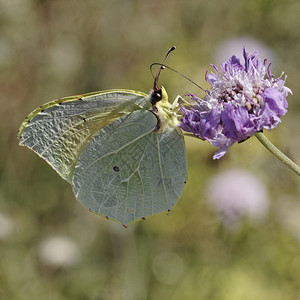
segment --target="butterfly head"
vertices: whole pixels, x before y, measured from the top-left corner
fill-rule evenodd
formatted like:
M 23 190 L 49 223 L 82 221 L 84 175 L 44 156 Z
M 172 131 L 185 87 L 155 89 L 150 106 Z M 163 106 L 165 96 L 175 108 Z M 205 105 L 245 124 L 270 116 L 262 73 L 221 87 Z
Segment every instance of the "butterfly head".
M 152 105 L 153 106 L 154 106 L 159 102 L 164 103 L 168 103 L 168 96 L 166 91 L 164 87 L 159 88 L 155 87 L 155 88 L 151 90 L 148 96 L 148 99 Z

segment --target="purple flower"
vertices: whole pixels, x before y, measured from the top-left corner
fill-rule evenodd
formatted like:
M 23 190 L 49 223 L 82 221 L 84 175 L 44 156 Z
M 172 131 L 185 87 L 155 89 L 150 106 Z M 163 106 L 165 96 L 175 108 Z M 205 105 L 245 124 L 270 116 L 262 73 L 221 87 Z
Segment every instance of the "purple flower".
M 234 228 L 238 226 L 243 217 L 248 217 L 249 221 L 255 222 L 258 221 L 262 221 L 267 215 L 269 207 L 269 196 L 266 188 L 262 181 L 255 175 L 240 169 L 239 169 L 222 172 L 209 179 L 208 181 L 206 193 L 208 203 L 211 207 L 221 218 L 224 225 L 229 228 Z
M 286 98 L 291 90 L 285 86 L 286 77 L 282 79 L 283 73 L 277 78 L 271 74 L 270 67 L 271 64 L 267 65 L 267 60 L 261 61 L 257 58 L 258 52 L 248 55 L 244 47 L 243 53 L 244 59 L 244 64 L 241 64 L 240 59 L 234 55 L 226 62 L 221 65 L 221 71 L 214 65 L 212 65 L 215 71 L 205 75 L 206 81 L 212 86 L 210 90 L 207 90 L 203 100 L 195 95 L 190 95 L 190 106 L 186 107 L 182 106 L 181 111 L 183 114 L 179 127 L 185 131 L 189 132 L 203 140 L 208 140 L 214 146 L 220 148 L 214 156 L 214 160 L 220 158 L 227 152 L 228 148 L 236 142 L 240 142 L 260 131 L 264 129 L 270 130 L 276 127 L 280 121 L 280 117 L 286 114 L 288 105 Z

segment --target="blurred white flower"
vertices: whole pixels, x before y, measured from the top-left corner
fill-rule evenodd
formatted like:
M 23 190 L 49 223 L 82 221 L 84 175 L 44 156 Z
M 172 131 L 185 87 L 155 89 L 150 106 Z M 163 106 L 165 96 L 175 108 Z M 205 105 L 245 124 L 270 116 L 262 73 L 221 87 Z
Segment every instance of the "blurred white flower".
M 2 213 L 0 213 L 0 240 L 4 240 L 10 236 L 12 234 L 14 225 L 13 222 L 13 221 L 9 216 Z
M 78 261 L 80 256 L 80 252 L 77 245 L 74 241 L 67 237 L 61 237 L 57 236 L 46 239 L 40 244 L 39 249 L 39 256 L 41 261 L 45 264 L 49 266 L 56 267 L 64 267 L 62 268 L 69 267 L 75 265 Z
M 253 221 L 260 221 L 265 217 L 268 211 L 269 203 L 269 199 L 267 191 L 264 185 L 257 177 L 250 173 L 242 170 L 229 170 L 221 173 L 212 178 L 208 183 L 207 192 L 207 201 L 213 210 L 221 215 L 223 224 L 228 227 L 235 227 L 243 217 L 247 217 Z
M 274 66 L 277 59 L 276 54 L 268 47 L 260 41 L 250 36 L 241 36 L 239 37 L 235 37 L 225 40 L 218 44 L 215 51 L 214 57 L 214 61 L 216 65 L 218 65 L 229 59 L 233 54 L 239 57 L 242 57 L 242 50 L 244 46 L 248 53 L 252 53 L 256 50 L 259 50 L 259 57 L 267 57 L 269 62 L 270 60 Z
M 49 52 L 51 61 L 50 66 L 50 70 L 55 76 L 64 80 L 69 76 L 75 73 L 80 69 L 82 61 L 82 55 L 80 42 L 75 38 L 67 38 L 65 37 L 61 39 L 55 39 L 52 45 L 49 49 Z M 63 61 L 63 64 L 59 63 Z

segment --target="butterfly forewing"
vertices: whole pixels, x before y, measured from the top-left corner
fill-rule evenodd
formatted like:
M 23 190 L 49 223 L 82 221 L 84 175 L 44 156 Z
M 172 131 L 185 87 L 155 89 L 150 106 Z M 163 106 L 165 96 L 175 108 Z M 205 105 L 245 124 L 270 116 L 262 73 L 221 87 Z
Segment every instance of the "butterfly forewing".
M 112 218 L 125 225 L 137 219 L 159 212 L 171 209 L 178 200 L 182 192 L 186 179 L 186 162 L 183 138 L 176 128 L 170 127 L 161 133 L 153 132 L 157 124 L 157 118 L 150 111 L 136 111 L 118 119 L 104 127 L 98 134 L 93 137 L 80 156 L 74 172 L 73 183 L 74 192 L 80 202 L 96 213 Z
M 147 95 L 143 93 L 124 90 L 114 90 L 81 95 L 83 96 L 64 98 L 50 102 L 32 112 L 26 119 L 21 126 L 18 136 L 21 145 L 26 146 L 34 151 L 45 160 L 67 181 L 71 182 L 75 166 L 79 156 L 94 135 L 100 131 L 105 126 L 121 116 L 136 110 L 144 110 L 150 108 L 150 104 L 146 99 Z

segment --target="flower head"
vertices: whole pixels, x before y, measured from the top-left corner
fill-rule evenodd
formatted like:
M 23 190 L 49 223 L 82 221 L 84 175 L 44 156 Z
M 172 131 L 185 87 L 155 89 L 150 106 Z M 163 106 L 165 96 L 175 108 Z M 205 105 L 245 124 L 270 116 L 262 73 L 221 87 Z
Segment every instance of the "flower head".
M 203 100 L 195 95 L 190 95 L 190 106 L 181 108 L 183 115 L 179 127 L 185 131 L 193 133 L 195 136 L 208 141 L 214 146 L 220 148 L 214 156 L 214 160 L 220 158 L 227 152 L 228 148 L 236 142 L 240 142 L 260 131 L 264 129 L 270 130 L 276 127 L 280 121 L 280 117 L 286 114 L 288 105 L 286 98 L 288 93 L 292 93 L 290 89 L 285 86 L 286 77 L 282 80 L 283 74 L 277 78 L 271 74 L 270 67 L 271 64 L 267 65 L 267 60 L 261 61 L 258 58 L 258 52 L 248 55 L 244 47 L 243 53 L 244 59 L 244 64 L 241 64 L 240 59 L 234 55 L 226 62 L 221 65 L 221 71 L 214 65 L 212 65 L 215 71 L 205 75 L 206 81 L 212 86 L 210 90 L 207 90 Z

